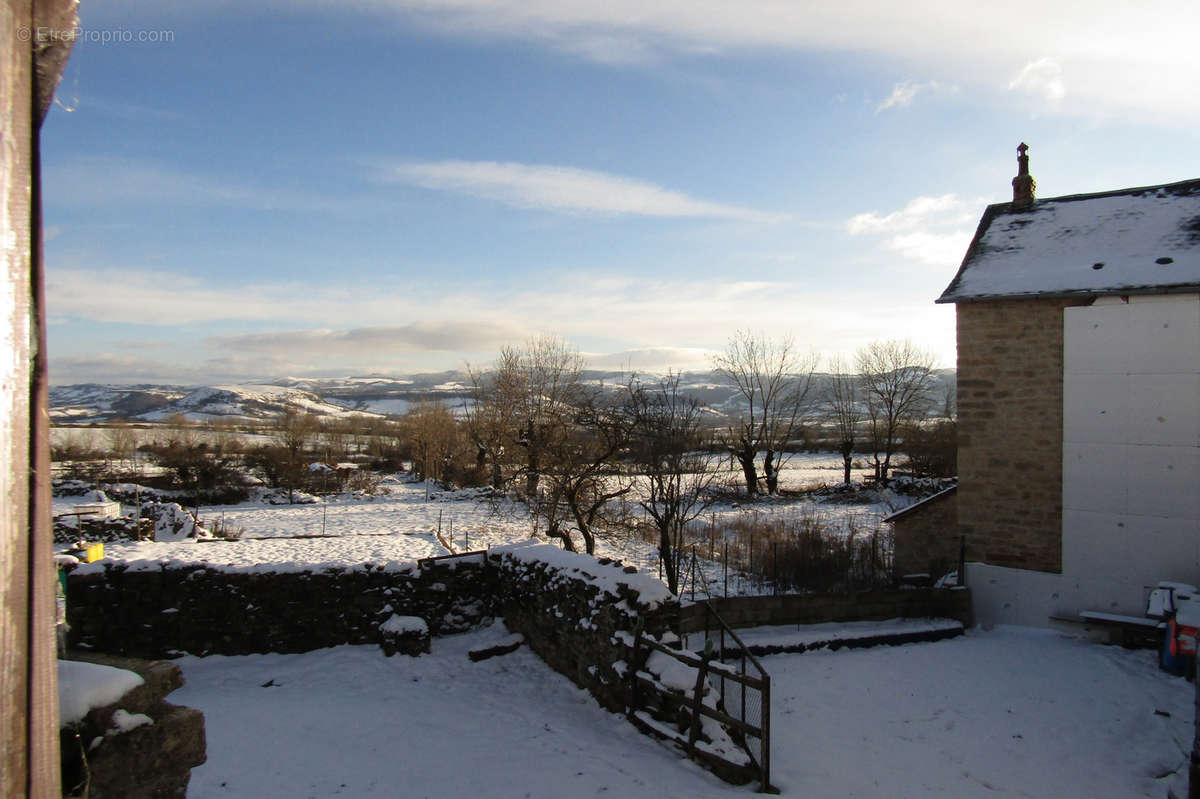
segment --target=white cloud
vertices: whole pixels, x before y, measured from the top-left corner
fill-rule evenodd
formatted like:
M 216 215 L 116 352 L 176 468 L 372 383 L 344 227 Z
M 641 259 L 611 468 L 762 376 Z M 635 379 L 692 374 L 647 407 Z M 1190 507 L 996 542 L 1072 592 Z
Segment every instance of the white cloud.
M 420 351 L 450 352 L 492 346 L 499 342 L 519 340 L 530 332 L 518 324 L 483 321 L 464 321 L 419 322 L 402 326 L 383 326 L 335 330 L 294 330 L 211 337 L 207 342 L 217 348 L 260 353 L 304 353 L 310 356 L 352 356 L 369 351 L 375 356 Z
M 457 287 L 381 281 L 354 285 L 338 280 L 289 284 L 220 284 L 203 276 L 108 271 L 50 272 L 48 310 L 59 318 L 127 325 L 127 308 L 139 308 L 139 323 L 160 326 L 153 338 L 173 344 L 169 361 L 161 351 L 133 346 L 114 356 L 114 346 L 78 340 L 51 342 L 55 383 L 125 379 L 196 382 L 289 374 L 428 371 L 490 361 L 504 344 L 518 343 L 533 333 L 557 333 L 593 355 L 596 366 L 650 369 L 699 367 L 705 351 L 722 348 L 730 333 L 749 324 L 783 332 L 796 331 L 804 344 L 823 352 L 848 351 L 900 329 L 933 347 L 951 347 L 946 362 L 953 363 L 953 320 L 930 302 L 949 278 L 945 272 L 902 282 L 865 278 L 850 288 L 825 281 L 754 281 L 709 277 L 683 281 L 634 273 L 597 277 L 565 271 L 513 286 L 481 281 Z M 98 327 L 94 338 L 101 342 L 105 328 Z M 262 331 L 263 324 L 286 330 Z
M 660 347 L 646 347 L 609 353 L 581 353 L 590 368 L 659 372 L 669 370 L 704 370 L 710 368 L 710 356 L 715 352 L 711 349 L 664 346 Z
M 854 235 L 909 231 L 931 219 L 952 219 L 959 223 L 974 210 L 976 214 L 981 209 L 977 204 L 964 202 L 955 193 L 936 196 L 920 196 L 913 199 L 901 210 L 882 215 L 874 211 L 858 214 L 851 218 L 845 225 L 847 232 Z
M 944 86 L 936 81 L 932 81 L 921 83 L 910 81 L 905 81 L 894 85 L 892 93 L 876 107 L 876 114 L 891 108 L 907 107 L 912 104 L 917 95 L 923 92 L 939 92 L 952 94 L 957 92 L 957 87 L 951 86 Z
M 139 353 L 101 351 L 77 356 L 52 356 L 49 363 L 51 381 L 56 384 L 66 384 L 87 382 L 102 383 L 172 383 L 190 385 L 253 378 L 268 378 L 305 371 L 312 365 L 294 360 L 258 357 L 252 360 L 224 358 L 192 361 L 155 359 Z
M 305 192 L 280 190 L 271 186 L 255 185 L 217 175 L 194 173 L 153 161 L 113 157 L 80 157 L 48 167 L 44 172 L 48 192 L 53 192 L 57 202 L 75 205 L 109 206 L 121 203 L 148 205 L 167 203 L 192 207 L 215 206 L 260 210 L 275 210 L 327 212 L 340 207 L 334 200 Z
M 1063 68 L 1059 62 L 1050 58 L 1040 58 L 1025 65 L 1016 77 L 1008 85 L 1009 90 L 1019 90 L 1040 96 L 1050 103 L 1056 104 L 1062 101 L 1067 92 L 1063 77 Z
M 937 267 L 951 267 L 961 262 L 973 235 L 970 230 L 958 230 L 948 233 L 937 233 L 926 231 L 916 231 L 895 236 L 888 240 L 887 246 L 911 260 Z
M 514 207 L 573 213 L 591 213 L 605 215 L 636 215 L 662 217 L 718 217 L 746 220 L 766 220 L 767 215 L 748 209 L 705 201 L 640 180 L 601 172 L 561 166 L 504 162 L 447 160 L 434 162 L 407 162 L 383 168 L 380 179 L 415 185 L 428 189 L 458 193 L 499 202 Z
M 1134 110 L 1175 125 L 1194 123 L 1200 116 L 1194 88 L 1200 81 L 1200 48 L 1195 47 L 1195 31 L 1200 29 L 1200 4 L 1190 0 L 1100 0 L 1048 3 L 1043 0 L 1014 0 L 1001 4 L 964 3 L 953 0 L 912 0 L 902 3 L 856 0 L 822 3 L 779 0 L 405 0 L 273 0 L 276 7 L 318 8 L 343 17 L 353 8 L 372 17 L 366 21 L 373 33 L 395 27 L 409 36 L 415 27 L 447 36 L 480 40 L 518 40 L 599 63 L 652 67 L 668 59 L 751 54 L 772 58 L 783 52 L 852 56 L 857 63 L 884 58 L 939 81 L 1002 93 L 1023 67 L 1049 54 L 1071 75 L 1070 93 L 1048 111 L 1113 118 Z M 109 0 L 90 12 L 117 25 L 135 15 L 147 26 L 157 17 L 164 23 L 181 14 L 225 13 L 235 7 L 226 0 L 193 0 L 186 4 L 150 4 L 128 0 Z
M 1200 25 L 1200 5 L 1190 0 L 1149 0 L 1143 3 L 1103 0 L 1080 4 L 1017 0 L 1001 5 L 978 6 L 941 0 L 881 4 L 876 0 L 846 0 L 836 3 L 802 3 L 789 0 L 658 0 L 428 0 L 355 0 L 360 9 L 456 37 L 520 39 L 602 63 L 652 63 L 681 56 L 782 52 L 840 53 L 894 59 L 944 82 L 963 83 L 1001 92 L 1023 68 L 1050 53 L 1072 76 L 1070 103 L 1060 103 L 1060 110 L 1085 114 L 1116 114 L 1134 107 L 1170 119 L 1195 119 L 1200 113 L 1193 91 L 1200 78 L 1200 51 L 1192 40 Z M 1066 91 L 1060 78 L 1041 76 L 1042 97 Z M 299 0 L 309 5 L 328 0 Z
M 965 201 L 953 193 L 934 197 L 922 196 L 913 199 L 902 209 L 886 214 L 872 211 L 856 215 L 845 223 L 845 230 L 852 235 L 884 235 L 884 247 L 899 253 L 907 259 L 921 264 L 948 269 L 959 263 L 972 237 L 972 228 L 964 226 L 978 219 L 984 204 L 983 200 Z

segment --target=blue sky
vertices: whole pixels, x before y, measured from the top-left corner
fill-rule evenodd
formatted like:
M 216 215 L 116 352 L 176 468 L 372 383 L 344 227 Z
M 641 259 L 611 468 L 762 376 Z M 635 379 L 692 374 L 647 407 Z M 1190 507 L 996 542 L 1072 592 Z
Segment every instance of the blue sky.
M 702 368 L 739 328 L 794 338 L 802 349 L 846 357 L 875 338 L 908 338 L 954 365 L 954 309 L 933 304 L 955 271 L 985 204 L 1010 199 L 1017 143 L 1027 141 L 1040 197 L 1200 178 L 1200 49 L 1191 41 L 1200 21 L 1196 3 L 1078 3 L 846 2 L 578 0 L 377 0 L 246 4 L 208 0 L 169 4 L 83 1 L 81 34 L 43 134 L 50 361 L 53 382 L 232 382 L 274 377 L 436 371 L 492 361 L 501 346 L 544 332 L 562 336 L 598 367 Z

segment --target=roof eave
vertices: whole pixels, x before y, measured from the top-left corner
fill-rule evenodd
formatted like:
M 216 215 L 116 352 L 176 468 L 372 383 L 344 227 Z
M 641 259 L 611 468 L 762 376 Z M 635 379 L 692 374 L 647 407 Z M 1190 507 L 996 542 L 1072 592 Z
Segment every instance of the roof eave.
M 967 250 L 953 279 L 935 303 L 954 302 L 950 298 L 963 275 L 969 263 L 975 254 L 982 238 L 995 217 L 1011 210 L 1012 202 L 991 204 L 986 207 L 973 238 Z
M 1200 284 L 1190 283 L 1167 286 L 1136 286 L 1078 290 L 1064 290 L 994 294 L 981 294 L 950 297 L 948 293 L 937 299 L 935 303 L 948 304 L 1023 299 L 1058 299 L 1095 298 L 1105 296 L 1142 296 L 1172 294 L 1189 294 L 1200 293 Z
M 949 496 L 957 491 L 958 485 L 956 482 L 955 484 L 941 490 L 923 499 L 884 518 L 882 522 L 891 522 L 915 512 L 917 512 Z

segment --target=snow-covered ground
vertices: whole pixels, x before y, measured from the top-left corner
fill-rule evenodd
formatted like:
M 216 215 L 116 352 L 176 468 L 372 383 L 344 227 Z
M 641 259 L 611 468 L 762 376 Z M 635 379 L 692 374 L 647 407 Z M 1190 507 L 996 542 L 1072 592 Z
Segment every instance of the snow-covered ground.
M 746 796 L 752 790 L 733 788 L 639 734 L 526 650 L 474 664 L 465 653 L 509 634 L 499 625 L 461 636 L 435 639 L 430 656 L 385 658 L 376 647 L 339 647 L 298 655 L 186 658 L 181 661 L 188 684 L 171 698 L 207 713 L 209 763 L 193 772 L 191 797 L 279 796 L 686 797 Z M 773 776 L 786 795 L 810 797 L 967 797 L 999 793 L 1013 796 L 1100 797 L 1164 796 L 1167 776 L 1186 762 L 1192 730 L 1192 686 L 1157 671 L 1154 654 L 1106 647 L 1044 631 L 1000 627 L 944 642 L 763 658 L 773 680 Z M 422 484 L 390 482 L 390 494 L 369 500 L 341 497 L 310 505 L 250 504 L 200 509 L 201 520 L 243 530 L 243 541 L 111 543 L 105 553 L 134 567 L 157 568 L 162 561 L 209 563 L 219 568 L 272 570 L 405 562 L 446 552 L 436 533 L 462 551 L 527 539 L 533 528 L 528 516 L 513 506 L 498 514 L 472 492 L 438 492 L 427 502 Z M 834 505 L 784 499 L 713 508 L 716 529 L 739 516 L 819 514 L 831 522 L 873 529 L 879 518 L 911 499 L 884 496 L 872 505 Z M 793 459 L 784 485 L 834 484 L 841 479 L 836 455 Z M 643 541 L 602 538 L 597 551 L 656 573 L 654 549 Z M 719 584 L 719 572 L 708 562 L 710 584 Z M 795 633 L 763 630 L 759 638 Z M 55 509 L 79 502 L 62 497 Z
M 608 712 L 526 650 L 473 664 L 466 651 L 506 637 L 499 623 L 486 630 L 434 640 L 431 656 L 385 658 L 375 646 L 339 647 L 298 655 L 182 658 L 186 684 L 171 699 L 206 713 L 209 762 L 193 771 L 189 797 L 217 797 L 611 797 L 656 799 L 751 796 L 753 788 L 727 785 Z M 851 797 L 969 797 L 994 795 L 1080 799 L 1165 796 L 1167 776 L 1186 764 L 1192 733 L 1192 685 L 1158 671 L 1154 653 L 1103 646 L 1045 631 L 1001 627 L 935 643 L 764 657 L 761 661 L 773 677 L 772 780 L 786 795 L 813 799 Z
M 537 533 L 526 507 L 505 500 L 489 501 L 478 490 L 444 491 L 433 488 L 426 502 L 426 485 L 390 477 L 381 483 L 388 492 L 371 498 L 343 494 L 310 504 L 280 505 L 258 502 L 198 508 L 201 525 L 242 533 L 239 541 L 115 542 L 106 544 L 106 556 L 138 568 L 156 568 L 161 563 L 205 563 L 232 569 L 292 570 L 325 566 L 351 568 L 366 563 L 393 563 L 446 554 L 443 540 L 455 551 L 482 549 L 528 539 Z M 765 521 L 769 518 L 817 517 L 832 528 L 868 533 L 879 528 L 885 516 L 915 499 L 884 492 L 871 504 L 835 504 L 795 498 L 765 498 L 753 503 L 726 501 L 713 506 L 695 523 L 702 539 L 697 548 L 698 594 L 706 588 L 716 596 L 726 591 L 721 561 L 723 533 L 739 520 Z M 789 460 L 782 482 L 794 488 L 833 484 L 841 479 L 840 457 L 826 453 L 802 453 Z M 600 537 L 596 555 L 616 558 L 656 575 L 660 572 L 655 546 L 630 535 Z M 745 579 L 735 572 L 729 575 L 730 594 L 760 593 L 772 587 Z M 66 512 L 84 498 L 55 497 L 55 514 Z

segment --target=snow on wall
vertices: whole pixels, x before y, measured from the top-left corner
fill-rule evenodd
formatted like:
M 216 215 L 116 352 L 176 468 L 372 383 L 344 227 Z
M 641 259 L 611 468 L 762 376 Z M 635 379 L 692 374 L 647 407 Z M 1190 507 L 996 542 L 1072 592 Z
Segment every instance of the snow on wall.
M 117 702 L 128 693 L 144 683 L 144 678 L 133 672 L 109 666 L 84 662 L 58 660 L 59 709 L 60 725 L 65 726 L 81 720 L 90 710 Z
M 581 579 L 596 585 L 607 596 L 615 599 L 620 598 L 620 587 L 624 586 L 635 593 L 642 602 L 652 609 L 676 599 L 661 581 L 647 573 L 640 573 L 634 568 L 600 560 L 590 555 L 569 552 L 552 545 L 530 540 L 492 548 L 488 555 L 501 558 L 508 557 L 523 563 L 542 563 L 556 569 L 567 579 Z

